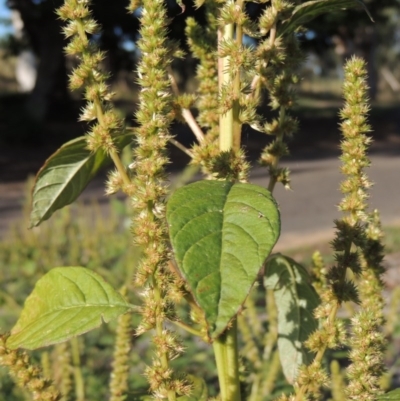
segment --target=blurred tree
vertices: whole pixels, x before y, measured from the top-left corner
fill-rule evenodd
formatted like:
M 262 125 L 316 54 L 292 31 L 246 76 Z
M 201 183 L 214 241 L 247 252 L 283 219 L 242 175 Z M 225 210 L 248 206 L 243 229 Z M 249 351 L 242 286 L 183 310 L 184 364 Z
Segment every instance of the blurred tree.
M 329 46 L 334 48 L 337 56 L 343 65 L 344 60 L 353 54 L 356 54 L 364 58 L 368 64 L 368 74 L 371 99 L 374 99 L 377 93 L 378 83 L 378 70 L 379 64 L 386 61 L 385 54 L 390 53 L 391 49 L 394 45 L 395 35 L 394 24 L 387 25 L 396 15 L 398 22 L 400 17 L 400 0 L 363 0 L 370 12 L 374 22 L 370 20 L 366 14 L 354 9 L 332 14 L 325 14 L 308 24 L 307 28 L 316 33 L 313 39 L 309 41 L 308 45 L 320 53 L 326 50 Z
M 23 28 L 31 48 L 39 59 L 36 83 L 27 103 L 27 108 L 32 118 L 39 121 L 43 119 L 47 112 L 49 103 L 58 100 L 67 98 L 66 83 L 66 70 L 63 53 L 63 40 L 60 30 L 60 21 L 54 16 L 54 7 L 60 4 L 62 0 L 48 1 L 14 0 L 9 0 L 7 4 L 12 9 L 18 11 L 23 22 Z
M 64 39 L 61 33 L 61 23 L 54 11 L 62 4 L 63 0 L 8 0 L 7 4 L 9 8 L 18 12 L 23 22 L 23 27 L 29 46 L 34 52 L 38 59 L 38 67 L 36 84 L 28 100 L 27 106 L 31 116 L 36 120 L 40 121 L 44 119 L 49 110 L 50 105 L 55 104 L 59 107 L 67 106 L 69 97 L 67 87 L 66 61 L 63 53 Z M 127 43 L 133 43 L 136 37 L 137 27 L 137 19 L 126 12 L 127 1 L 123 0 L 103 0 L 94 2 L 93 10 L 95 18 L 100 21 L 103 27 L 102 35 L 93 39 L 100 42 L 102 48 L 107 49 L 108 59 L 108 67 L 114 72 L 123 69 L 132 69 L 132 57 L 125 48 Z
M 68 104 L 66 64 L 62 49 L 64 40 L 61 34 L 61 21 L 56 17 L 55 9 L 61 5 L 62 0 L 6 0 L 10 8 L 19 12 L 24 25 L 24 31 L 29 44 L 39 60 L 36 84 L 29 98 L 27 106 L 32 117 L 41 122 L 48 113 L 50 105 L 55 105 L 59 108 L 65 108 Z M 364 56 L 369 63 L 369 72 L 372 97 L 376 92 L 376 53 L 378 36 L 390 33 L 380 28 L 388 19 L 388 10 L 399 5 L 399 0 L 365 0 L 376 22 L 374 25 L 363 12 L 353 11 L 326 15 L 314 21 L 307 27 L 317 33 L 315 39 L 306 43 L 311 46 L 318 48 L 323 51 L 330 46 L 335 46 L 337 53 L 343 58 L 354 52 Z M 129 0 L 94 0 L 93 5 L 94 18 L 100 22 L 103 28 L 102 34 L 95 37 L 103 49 L 108 50 L 107 67 L 115 76 L 118 71 L 134 69 L 135 55 L 132 51 L 138 34 L 138 18 L 125 12 Z M 178 40 L 184 37 L 183 32 L 187 16 L 196 14 L 196 18 L 202 19 L 202 9 L 195 10 L 192 0 L 185 1 L 186 6 L 183 13 L 175 0 L 167 0 L 172 21 L 169 35 Z M 248 9 L 252 18 L 257 18 L 265 4 L 247 3 Z M 379 43 L 385 42 L 380 38 Z M 297 0 L 297 4 L 304 2 Z M 182 46 L 187 46 L 183 41 Z
M 61 33 L 61 21 L 57 18 L 55 11 L 63 2 L 63 0 L 6 0 L 9 8 L 18 12 L 23 22 L 27 42 L 39 60 L 36 84 L 29 98 L 27 106 L 32 117 L 36 120 L 40 121 L 44 119 L 49 110 L 49 106 L 53 104 L 63 107 L 67 106 L 69 97 L 67 87 L 66 61 L 63 53 L 64 39 Z M 114 76 L 118 71 L 125 70 L 130 71 L 134 69 L 135 56 L 138 56 L 134 51 L 138 33 L 138 17 L 128 13 L 126 9 L 129 0 L 97 0 L 92 2 L 92 8 L 95 19 L 101 23 L 102 29 L 101 35 L 97 35 L 92 39 L 97 41 L 102 49 L 107 51 L 106 67 Z M 170 28 L 170 35 L 176 39 L 184 38 L 184 19 L 189 15 L 193 15 L 195 10 L 193 6 L 187 6 L 184 15 L 180 6 L 173 0 L 168 0 L 169 10 L 173 22 Z

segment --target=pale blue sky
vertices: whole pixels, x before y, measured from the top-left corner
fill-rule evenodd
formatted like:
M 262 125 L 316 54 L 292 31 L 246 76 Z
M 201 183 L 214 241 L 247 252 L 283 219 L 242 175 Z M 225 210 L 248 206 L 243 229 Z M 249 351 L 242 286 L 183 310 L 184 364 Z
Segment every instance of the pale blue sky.
M 0 20 L 4 18 L 9 18 L 10 16 L 10 12 L 6 5 L 5 6 L 6 0 L 0 0 Z M 6 26 L 0 23 L 0 37 L 7 33 L 9 33 L 13 31 L 12 28 L 12 26 Z

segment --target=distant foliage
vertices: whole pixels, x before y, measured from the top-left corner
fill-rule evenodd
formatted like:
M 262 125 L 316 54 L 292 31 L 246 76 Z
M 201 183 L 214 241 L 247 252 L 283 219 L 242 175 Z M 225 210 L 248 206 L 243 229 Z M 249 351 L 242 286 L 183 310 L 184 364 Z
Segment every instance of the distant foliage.
M 272 194 L 277 184 L 290 189 L 290 171 L 279 163 L 290 152 L 286 141 L 297 131 L 298 121 L 289 113 L 295 103 L 298 68 L 303 58 L 298 33 L 303 25 L 320 15 L 354 7 L 366 8 L 362 0 L 318 0 L 295 4 L 280 0 L 267 1 L 258 20 L 251 20 L 243 0 L 229 1 L 198 0 L 195 5 L 205 11 L 206 24 L 189 18 L 186 29 L 189 49 L 199 62 L 196 72 L 199 85 L 195 94 L 181 93 L 172 69 L 172 61 L 185 55 L 179 45 L 168 36 L 168 9 L 162 0 L 130 1 L 129 10 L 137 15 L 140 26 L 137 46 L 141 54 L 136 74 L 140 89 L 135 128 L 129 130 L 115 108 L 103 62 L 105 55 L 95 38 L 102 35 L 101 25 L 93 18 L 90 0 L 68 0 L 56 11 L 63 22 L 63 33 L 68 42 L 64 51 L 77 62 L 68 80 L 71 90 L 80 90 L 86 102 L 79 117 L 88 126 L 86 135 L 61 147 L 38 173 L 32 195 L 31 234 L 20 234 L 21 254 L 4 251 L 6 263 L 13 267 L 5 269 L 3 300 L 20 316 L 10 331 L 0 337 L 0 364 L 6 366 L 18 386 L 35 400 L 104 399 L 115 401 L 152 399 L 174 401 L 205 401 L 214 396 L 220 401 L 263 400 L 290 401 L 317 400 L 329 396 L 357 401 L 393 399 L 397 392 L 386 393 L 384 357 L 386 349 L 383 308 L 383 246 L 378 212 L 370 213 L 367 202 L 371 184 L 367 176 L 369 136 L 366 63 L 356 56 L 347 61 L 343 88 L 345 103 L 341 111 L 343 194 L 332 247 L 336 262 L 327 268 L 322 258 L 315 254 L 311 270 L 285 255 L 271 254 L 281 232 L 280 209 Z M 96 172 L 110 160 L 114 165 L 105 185 L 107 196 L 121 191 L 125 194 L 128 220 L 122 216 L 109 220 L 98 213 L 83 226 L 73 213 L 58 219 L 50 232 L 41 223 L 76 199 Z M 260 154 L 260 162 L 268 176 L 264 187 L 248 183 L 250 166 L 241 144 L 242 128 L 247 125 L 272 138 Z M 180 149 L 200 168 L 205 179 L 168 191 L 168 142 Z M 196 143 L 188 149 L 174 138 L 170 128 L 175 119 L 189 124 Z M 36 282 L 21 311 L 21 292 L 12 285 L 28 286 L 19 276 L 27 271 Z M 32 350 L 55 344 L 54 352 L 44 350 L 36 362 L 23 348 Z M 267 99 L 272 116 L 267 120 L 259 114 L 259 106 Z M 76 337 L 114 319 L 118 321 L 82 338 Z M 347 366 L 338 365 L 338 350 L 343 350 Z M 351 309 L 345 319 L 338 317 L 343 305 Z M 244 46 L 245 35 L 256 39 L 254 46 Z M 128 157 L 120 157 L 124 146 L 129 144 Z M 125 236 L 121 230 L 129 227 L 132 236 Z M 187 6 L 178 1 L 183 14 Z M 38 255 L 30 259 L 27 250 Z

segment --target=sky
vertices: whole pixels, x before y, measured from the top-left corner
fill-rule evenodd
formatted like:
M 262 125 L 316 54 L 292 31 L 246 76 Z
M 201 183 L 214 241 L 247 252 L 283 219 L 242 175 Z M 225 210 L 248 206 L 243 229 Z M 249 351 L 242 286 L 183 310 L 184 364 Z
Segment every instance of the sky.
M 0 0 L 0 20 L 4 18 L 10 18 L 10 10 L 6 7 L 5 2 L 6 4 L 6 0 Z M 6 26 L 0 22 L 0 37 L 4 36 L 5 34 L 10 33 L 13 31 L 12 26 Z

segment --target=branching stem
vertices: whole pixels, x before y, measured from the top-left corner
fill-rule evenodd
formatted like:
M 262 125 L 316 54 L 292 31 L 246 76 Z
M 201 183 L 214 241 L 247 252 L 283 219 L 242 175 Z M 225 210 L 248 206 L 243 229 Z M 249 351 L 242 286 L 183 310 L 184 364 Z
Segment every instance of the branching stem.
M 205 136 L 203 132 L 197 122 L 190 110 L 185 108 L 181 109 L 182 116 L 192 131 L 199 143 L 203 142 L 205 138 Z M 175 78 L 170 67 L 168 69 L 168 73 L 171 83 L 171 87 L 173 91 L 176 96 L 179 96 L 179 89 Z
M 196 336 L 201 337 L 202 337 L 202 333 L 194 328 L 180 321 L 176 320 L 171 320 L 172 323 L 190 333 Z
M 182 151 L 190 157 L 193 158 L 193 155 L 191 151 L 178 141 L 170 137 L 169 142 Z
M 121 160 L 116 150 L 112 150 L 109 152 L 110 156 L 114 163 L 114 164 L 118 171 L 125 185 L 130 185 L 131 181 Z M 104 125 L 104 115 L 103 108 L 99 99 L 95 99 L 95 101 L 96 115 L 100 125 Z

